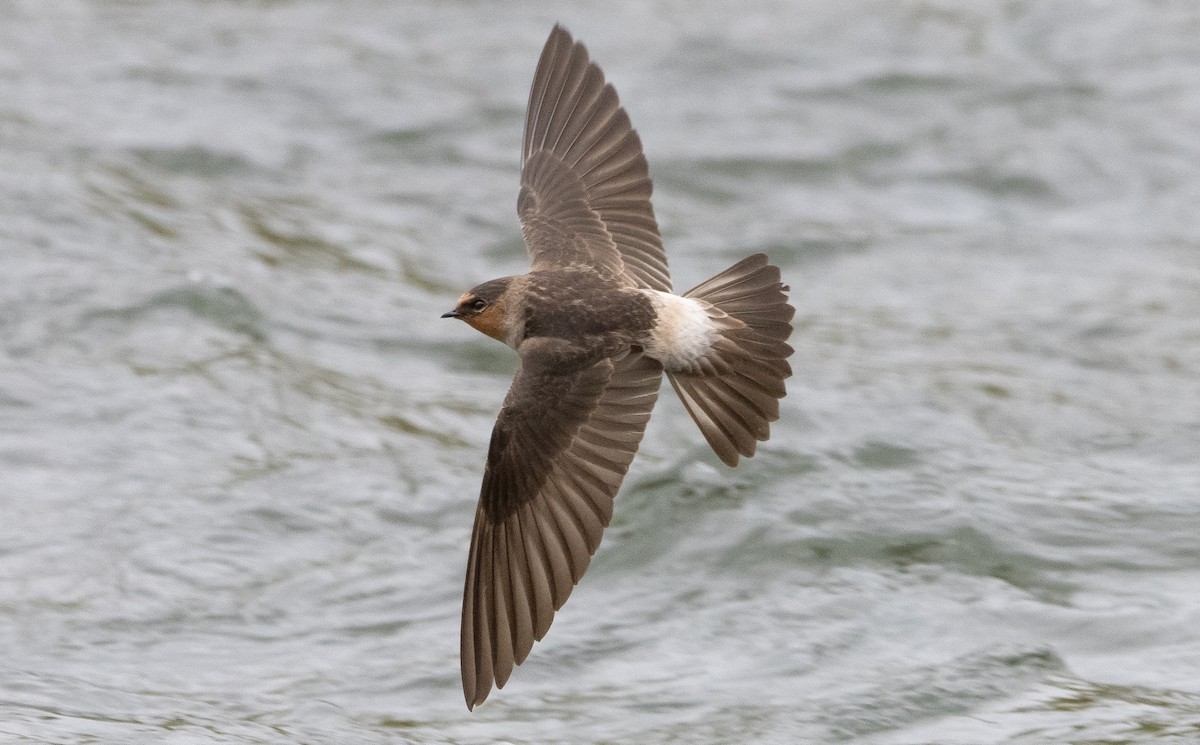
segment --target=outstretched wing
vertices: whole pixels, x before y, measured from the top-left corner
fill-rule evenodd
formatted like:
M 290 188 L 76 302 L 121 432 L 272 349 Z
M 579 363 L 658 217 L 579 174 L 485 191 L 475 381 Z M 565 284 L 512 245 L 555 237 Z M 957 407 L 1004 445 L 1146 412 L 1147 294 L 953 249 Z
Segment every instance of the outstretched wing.
M 534 269 L 584 264 L 628 285 L 670 292 L 671 288 L 667 263 L 650 200 L 652 186 L 640 141 L 614 91 L 597 65 L 589 61 L 587 49 L 560 26 L 554 26 L 537 66 L 530 95 L 523 139 L 521 186 L 517 209 Z
M 522 344 L 522 366 L 514 380 L 493 431 L 469 552 L 462 613 L 461 664 L 465 700 L 470 709 L 487 698 L 493 683 L 502 688 L 514 667 L 524 661 L 535 640 L 540 640 L 586 568 L 612 515 L 613 499 L 640 442 L 660 386 L 662 367 L 637 349 L 573 369 L 556 346 L 570 343 L 539 338 Z

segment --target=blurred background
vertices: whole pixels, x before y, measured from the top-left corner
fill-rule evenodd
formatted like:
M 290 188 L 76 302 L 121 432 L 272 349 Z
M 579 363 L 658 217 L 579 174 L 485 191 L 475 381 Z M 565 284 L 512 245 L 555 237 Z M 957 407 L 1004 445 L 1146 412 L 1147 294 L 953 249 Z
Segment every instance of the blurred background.
M 16 743 L 790 743 L 939 744 L 1197 742 L 1200 731 L 1200 11 L 1193 2 L 635 1 L 508 3 L 358 0 L 0 0 L 0 741 Z M 791 390 L 770 442 L 735 471 L 720 465 L 669 390 L 665 390 L 590 573 L 508 686 L 469 715 L 458 682 L 458 616 L 468 537 L 490 429 L 516 363 L 511 350 L 440 316 L 472 284 L 528 268 L 515 215 L 521 129 L 528 86 L 543 42 L 555 20 L 583 39 L 617 88 L 645 144 L 676 288 L 682 291 L 755 250 L 782 266 L 796 309 Z

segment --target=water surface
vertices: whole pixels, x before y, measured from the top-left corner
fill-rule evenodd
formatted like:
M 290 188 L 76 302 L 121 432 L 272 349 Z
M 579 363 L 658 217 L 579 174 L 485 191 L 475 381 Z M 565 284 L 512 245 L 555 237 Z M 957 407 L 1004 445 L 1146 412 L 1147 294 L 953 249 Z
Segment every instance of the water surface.
M 865 745 L 1195 742 L 1200 735 L 1200 374 L 1200 13 L 1189 3 L 926 2 L 568 3 L 555 8 L 464 3 L 0 1 L 0 657 L 0 740 L 9 742 L 480 743 L 861 743 Z M 795 375 L 771 441 L 735 471 L 719 464 L 667 389 L 591 570 L 524 667 L 476 713 L 465 711 L 458 680 L 458 613 L 467 542 L 489 431 L 516 362 L 507 348 L 439 317 L 465 287 L 527 266 L 514 212 L 524 96 L 543 40 L 556 19 L 584 39 L 616 85 L 645 143 L 676 285 L 685 289 L 753 251 L 768 251 L 793 288 Z

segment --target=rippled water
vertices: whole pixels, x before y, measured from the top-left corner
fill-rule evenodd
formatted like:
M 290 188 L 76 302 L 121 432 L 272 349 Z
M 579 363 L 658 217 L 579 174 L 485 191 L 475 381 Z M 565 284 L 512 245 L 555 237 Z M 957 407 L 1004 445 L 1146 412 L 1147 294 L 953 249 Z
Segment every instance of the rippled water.
M 0 742 L 491 743 L 1190 743 L 1200 741 L 1200 14 L 1192 2 L 571 3 L 556 8 L 467 3 L 0 0 Z M 541 44 L 556 19 L 584 39 L 617 86 L 645 143 L 677 287 L 687 287 L 756 250 L 783 266 L 797 309 L 791 391 L 770 444 L 735 471 L 721 467 L 670 392 L 664 394 L 593 568 L 530 658 L 483 708 L 467 713 L 458 683 L 458 614 L 467 540 L 489 430 L 516 361 L 507 348 L 438 317 L 466 286 L 525 267 L 513 208 L 524 97 Z

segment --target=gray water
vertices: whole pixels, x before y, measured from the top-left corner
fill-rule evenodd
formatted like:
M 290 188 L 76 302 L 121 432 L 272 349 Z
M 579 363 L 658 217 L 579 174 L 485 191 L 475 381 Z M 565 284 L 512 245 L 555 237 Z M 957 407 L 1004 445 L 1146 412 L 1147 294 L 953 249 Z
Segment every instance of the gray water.
M 617 2 L 535 3 L 0 0 L 0 743 L 861 743 L 865 745 L 1200 742 L 1200 10 L 1189 2 Z M 646 147 L 676 287 L 685 289 L 753 251 L 767 251 L 793 287 L 795 374 L 771 441 L 734 471 L 720 465 L 669 390 L 665 390 L 593 567 L 526 664 L 480 710 L 466 712 L 458 678 L 458 614 L 467 543 L 489 430 L 516 363 L 509 349 L 440 316 L 467 286 L 527 267 L 514 212 L 524 96 L 543 40 L 556 19 L 586 41 L 619 90 Z

